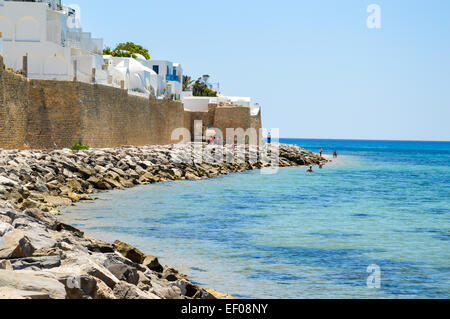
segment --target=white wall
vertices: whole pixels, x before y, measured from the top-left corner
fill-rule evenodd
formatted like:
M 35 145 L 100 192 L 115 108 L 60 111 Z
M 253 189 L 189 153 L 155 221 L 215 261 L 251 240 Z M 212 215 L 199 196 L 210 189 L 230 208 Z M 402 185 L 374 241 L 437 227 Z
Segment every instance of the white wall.
M 208 104 L 213 103 L 217 103 L 217 98 L 211 97 L 183 97 L 182 100 L 185 109 L 193 111 L 202 111 L 207 112 L 208 110 Z
M 82 55 L 90 56 L 89 60 L 81 58 L 77 68 L 86 73 L 85 77 L 79 76 L 90 83 L 92 68 L 101 66 L 101 62 L 91 60 L 97 55 L 70 46 L 67 42 L 63 45 L 62 35 L 69 31 L 65 11 L 53 11 L 48 9 L 46 2 L 28 2 L 6 1 L 0 0 L 0 32 L 4 33 L 3 54 L 6 67 L 21 70 L 23 66 L 23 56 L 28 55 L 28 78 L 63 80 L 73 80 L 73 56 Z M 102 40 L 96 41 L 95 39 L 85 38 L 90 49 L 94 48 L 93 44 L 102 45 Z

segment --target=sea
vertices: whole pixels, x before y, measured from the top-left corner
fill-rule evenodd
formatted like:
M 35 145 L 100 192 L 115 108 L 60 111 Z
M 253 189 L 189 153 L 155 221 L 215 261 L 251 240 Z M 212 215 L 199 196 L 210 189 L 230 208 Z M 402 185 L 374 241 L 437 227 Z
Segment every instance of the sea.
M 330 156 L 336 150 L 339 157 L 322 168 L 314 167 L 314 173 L 307 173 L 306 167 L 280 168 L 276 174 L 262 174 L 260 170 L 232 174 L 206 180 L 166 182 L 96 194 L 97 200 L 78 204 L 65 210 L 61 219 L 83 230 L 90 236 L 110 242 L 119 239 L 137 247 L 144 252 L 158 257 L 161 263 L 176 268 L 202 287 L 211 288 L 241 298 L 284 299 L 335 298 L 450 298 L 450 142 L 381 141 L 289 139 L 280 139 L 282 143 L 295 144 L 315 152 L 323 147 L 325 155 Z

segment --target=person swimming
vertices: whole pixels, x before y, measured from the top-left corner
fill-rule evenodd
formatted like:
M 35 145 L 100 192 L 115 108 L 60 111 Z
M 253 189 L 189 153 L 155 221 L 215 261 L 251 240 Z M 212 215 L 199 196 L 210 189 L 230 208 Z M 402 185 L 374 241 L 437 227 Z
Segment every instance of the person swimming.
M 321 163 L 319 163 L 319 169 L 322 169 L 323 168 L 323 164 Z
M 307 171 L 309 173 L 313 173 L 314 172 L 312 167 L 311 165 Z

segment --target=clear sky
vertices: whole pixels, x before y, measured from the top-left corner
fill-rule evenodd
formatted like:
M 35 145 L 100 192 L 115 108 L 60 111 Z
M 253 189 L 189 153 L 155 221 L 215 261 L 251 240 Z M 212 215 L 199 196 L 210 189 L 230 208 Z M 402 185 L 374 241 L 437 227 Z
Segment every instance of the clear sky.
M 311 138 L 358 139 L 450 140 L 450 0 L 277 0 L 178 1 L 130 0 L 126 1 L 86 0 L 64 0 L 65 4 L 78 4 L 82 10 L 81 20 L 84 29 L 105 40 L 105 45 L 113 46 L 119 42 L 133 41 L 149 49 L 152 59 L 162 59 L 181 63 L 185 73 L 195 78 L 203 74 L 210 74 L 214 82 L 219 81 L 222 92 L 227 95 L 250 96 L 262 106 L 263 126 L 267 128 L 280 128 L 281 137 Z M 368 29 L 366 23 L 369 14 L 366 10 L 371 3 L 381 6 L 381 29 Z

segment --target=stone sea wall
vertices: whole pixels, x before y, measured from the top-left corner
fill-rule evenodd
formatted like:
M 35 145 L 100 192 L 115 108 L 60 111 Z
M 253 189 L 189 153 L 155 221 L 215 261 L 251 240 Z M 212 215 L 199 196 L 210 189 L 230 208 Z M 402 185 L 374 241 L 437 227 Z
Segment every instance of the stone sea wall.
M 247 129 L 254 126 L 258 130 L 261 126 L 260 116 L 251 116 L 249 108 L 237 107 L 220 108 L 212 104 L 208 112 L 195 112 L 185 111 L 182 103 L 176 101 L 149 99 L 129 94 L 127 91 L 112 87 L 76 82 L 37 80 L 30 80 L 5 69 L 0 55 L 0 148 L 9 149 L 57 149 L 66 148 L 79 141 L 94 148 L 117 147 L 124 145 L 162 145 L 177 142 L 171 140 L 172 131 L 177 128 L 187 128 L 193 133 L 194 120 L 203 120 L 205 127 L 215 126 L 225 131 L 226 127 Z

